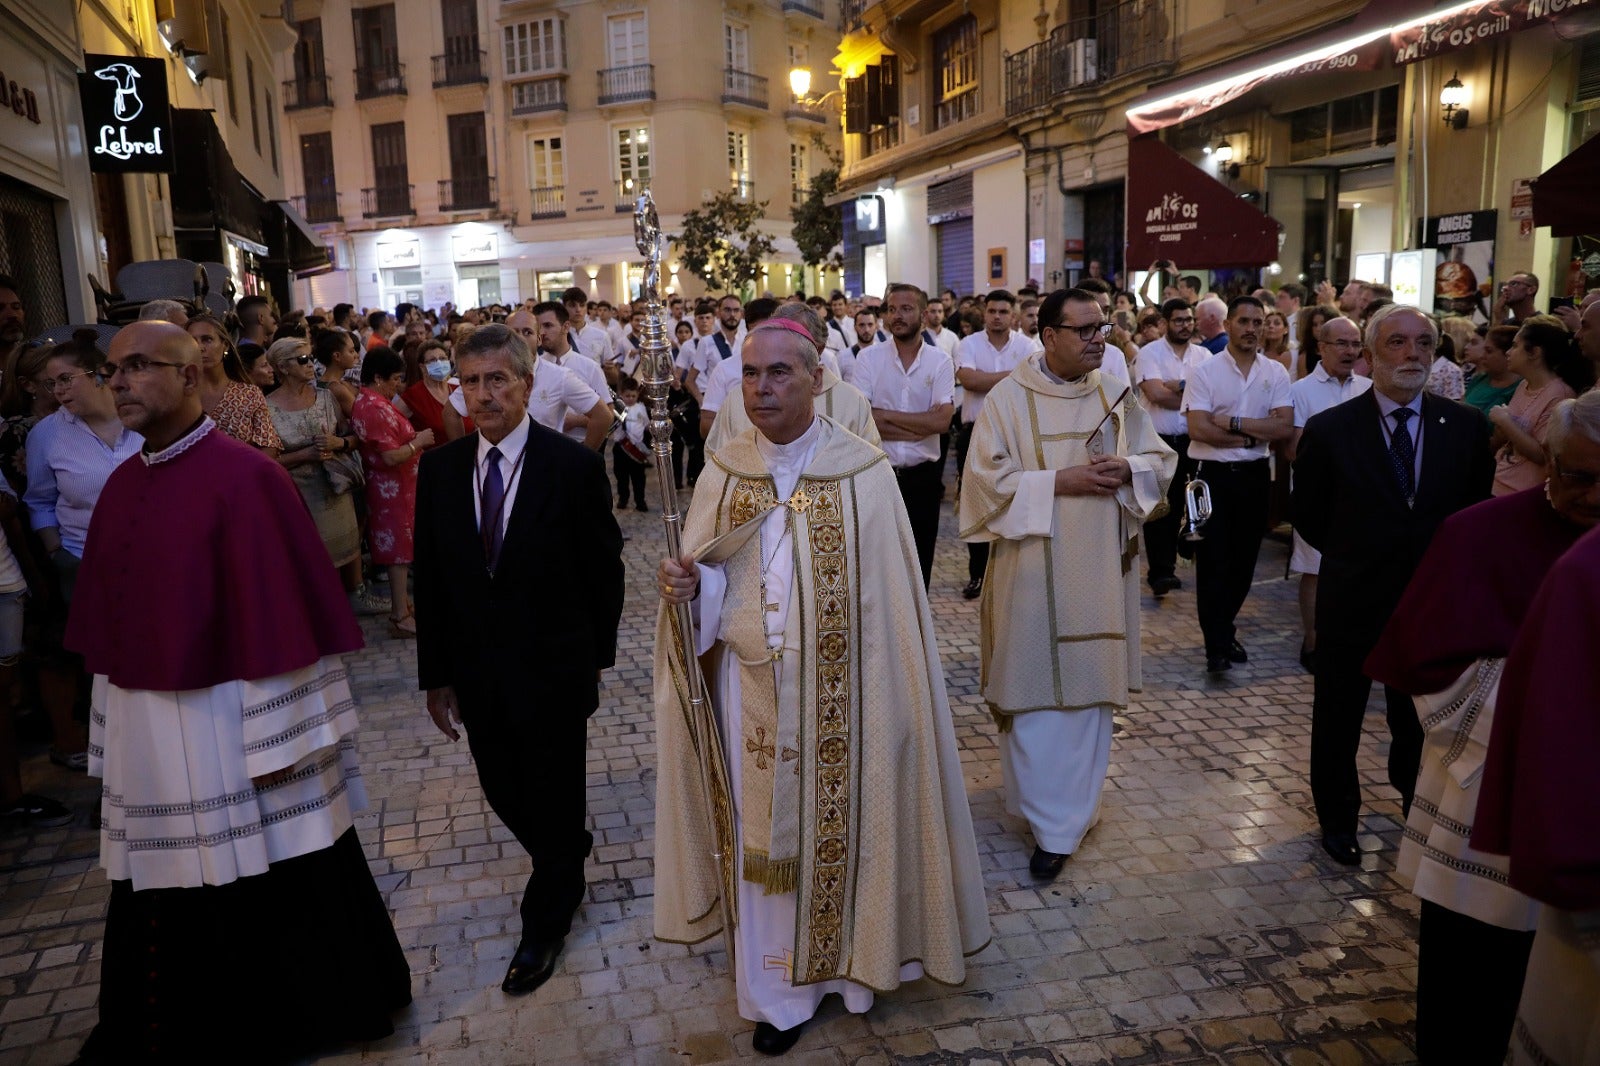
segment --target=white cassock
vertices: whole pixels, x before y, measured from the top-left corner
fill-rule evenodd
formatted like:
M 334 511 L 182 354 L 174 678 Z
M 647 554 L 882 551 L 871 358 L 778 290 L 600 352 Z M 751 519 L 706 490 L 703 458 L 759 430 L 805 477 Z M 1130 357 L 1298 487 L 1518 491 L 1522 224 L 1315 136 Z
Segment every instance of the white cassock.
M 791 982 L 796 930 L 796 893 L 765 894 L 761 886 L 742 879 L 742 847 L 734 847 L 738 888 L 735 979 L 739 1014 L 747 1020 L 766 1022 L 784 1031 L 812 1019 L 826 994 L 838 992 L 851 1013 L 864 1013 L 873 1005 L 873 992 L 865 986 L 843 979 L 795 987 Z M 782 644 L 790 607 L 794 560 L 786 508 L 777 507 L 762 521 L 761 546 L 767 601 L 779 607 L 767 613 L 768 644 L 775 649 Z M 790 444 L 778 446 L 757 433 L 757 447 L 771 475 L 778 499 L 787 499 L 814 456 L 821 436 L 821 421 L 816 419 L 806 433 Z M 700 565 L 701 592 L 695 601 L 698 654 L 704 655 L 717 640 L 726 581 L 721 565 Z M 741 737 L 740 661 L 731 651 L 721 657 L 721 668 L 711 683 L 715 688 L 715 705 L 719 708 L 725 750 L 736 750 L 729 739 Z M 728 759 L 735 814 L 734 841 L 743 840 L 737 807 L 742 787 L 741 758 Z M 899 969 L 902 982 L 922 978 L 923 965 L 911 961 Z

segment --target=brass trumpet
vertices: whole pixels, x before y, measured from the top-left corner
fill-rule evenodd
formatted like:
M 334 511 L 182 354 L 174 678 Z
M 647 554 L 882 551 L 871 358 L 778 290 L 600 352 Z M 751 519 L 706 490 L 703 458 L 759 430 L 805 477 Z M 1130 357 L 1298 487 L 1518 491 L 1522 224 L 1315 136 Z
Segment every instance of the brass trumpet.
M 1185 488 L 1185 510 L 1180 525 L 1180 536 L 1182 540 L 1192 543 L 1203 539 L 1203 529 L 1212 514 L 1212 505 L 1208 484 L 1197 476 L 1189 476 Z

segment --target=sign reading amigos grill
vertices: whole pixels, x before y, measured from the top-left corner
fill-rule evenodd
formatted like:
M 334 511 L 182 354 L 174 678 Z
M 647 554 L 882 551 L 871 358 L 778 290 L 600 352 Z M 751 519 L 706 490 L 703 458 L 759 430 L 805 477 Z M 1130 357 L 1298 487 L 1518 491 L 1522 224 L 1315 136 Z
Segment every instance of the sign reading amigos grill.
M 1483 41 L 1494 39 L 1538 23 L 1548 21 L 1573 11 L 1600 8 L 1600 0 L 1491 0 L 1473 8 L 1391 33 L 1390 39 L 1395 65 L 1403 65 L 1427 59 Z
M 86 73 L 78 74 L 91 171 L 113 173 L 140 172 L 173 172 L 175 161 L 171 118 L 166 79 L 166 65 L 162 60 L 115 55 L 85 54 Z

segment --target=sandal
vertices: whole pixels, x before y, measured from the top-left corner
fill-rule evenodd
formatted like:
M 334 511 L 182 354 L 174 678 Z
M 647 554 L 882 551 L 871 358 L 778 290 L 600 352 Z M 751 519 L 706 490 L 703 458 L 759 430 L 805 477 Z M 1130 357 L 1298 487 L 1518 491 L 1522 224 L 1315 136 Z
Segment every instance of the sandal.
M 389 635 L 396 638 L 407 639 L 416 639 L 417 633 L 414 615 L 409 614 L 399 619 L 391 617 L 389 621 Z

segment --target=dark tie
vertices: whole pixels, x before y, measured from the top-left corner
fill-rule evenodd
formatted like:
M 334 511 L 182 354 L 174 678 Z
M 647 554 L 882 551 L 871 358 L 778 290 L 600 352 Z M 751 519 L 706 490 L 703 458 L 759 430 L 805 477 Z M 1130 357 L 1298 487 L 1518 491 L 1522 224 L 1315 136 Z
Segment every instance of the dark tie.
M 1414 444 L 1406 422 L 1416 413 L 1408 408 L 1399 408 L 1392 412 L 1397 424 L 1391 439 L 1389 458 L 1402 493 L 1409 503 L 1414 496 L 1414 465 L 1415 455 Z
M 483 538 L 486 563 L 491 571 L 495 568 L 503 541 L 503 530 L 502 515 L 505 491 L 500 465 L 502 455 L 498 447 L 492 447 L 487 454 L 487 468 L 485 472 L 480 495 L 480 531 Z

